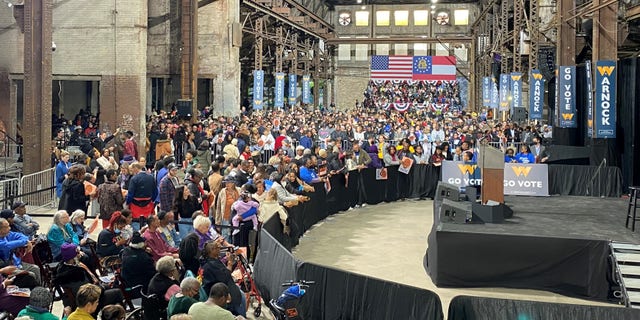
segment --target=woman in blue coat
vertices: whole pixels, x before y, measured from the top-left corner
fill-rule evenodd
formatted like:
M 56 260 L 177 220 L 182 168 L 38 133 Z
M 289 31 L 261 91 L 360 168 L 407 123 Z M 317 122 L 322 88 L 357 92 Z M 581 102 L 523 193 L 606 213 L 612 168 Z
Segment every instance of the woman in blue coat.
M 56 194 L 58 199 L 62 196 L 62 186 L 70 167 L 69 160 L 70 157 L 68 151 L 62 151 L 60 155 L 60 160 L 56 166 L 55 172 L 56 182 Z

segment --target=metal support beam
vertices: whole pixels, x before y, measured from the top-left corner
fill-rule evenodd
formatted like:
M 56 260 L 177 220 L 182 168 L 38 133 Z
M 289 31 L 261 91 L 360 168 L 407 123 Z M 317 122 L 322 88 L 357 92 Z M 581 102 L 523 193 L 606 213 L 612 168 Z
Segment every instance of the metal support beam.
M 181 59 L 181 99 L 192 99 L 192 116 L 195 120 L 198 114 L 197 105 L 197 81 L 198 77 L 197 73 L 198 67 L 197 42 L 198 34 L 197 36 L 198 24 L 197 20 L 198 14 L 198 4 L 197 0 L 181 0 L 181 17 L 182 15 L 181 26 L 182 54 Z
M 506 46 L 508 39 L 509 30 L 508 29 L 508 19 L 509 17 L 508 12 L 509 8 L 510 0 L 502 0 L 500 6 L 500 17 L 499 21 L 500 25 L 500 33 L 501 37 L 500 41 L 501 63 L 501 73 L 505 73 L 508 72 L 509 62 L 509 51 Z
M 255 27 L 256 33 L 254 39 L 255 40 L 254 47 L 255 48 L 254 55 L 254 70 L 262 70 L 263 54 L 263 34 L 264 30 L 263 25 L 263 18 L 258 18 L 255 22 Z
M 326 43 L 328 45 L 351 44 L 369 44 L 402 43 L 469 43 L 474 39 L 471 37 L 444 37 L 428 38 L 406 37 L 392 37 L 390 38 L 332 38 L 327 40 Z
M 592 61 L 605 60 L 617 60 L 618 50 L 618 32 L 617 15 L 618 3 L 610 3 L 606 6 L 603 7 L 599 4 L 606 2 L 603 0 L 593 0 L 593 6 L 601 8 L 594 12 L 593 21 L 593 44 Z
M 538 69 L 539 42 L 540 40 L 539 31 L 540 27 L 539 8 L 539 0 L 530 0 L 529 5 L 529 21 L 529 36 L 530 42 L 529 49 L 530 47 L 529 56 L 529 70 Z
M 283 72 L 283 62 L 284 46 L 283 27 L 279 25 L 276 29 L 276 40 L 275 69 L 275 73 L 279 73 Z
M 522 25 L 524 12 L 524 3 L 520 0 L 513 0 L 513 50 L 513 66 L 512 70 L 515 72 L 522 72 L 522 63 L 520 45 Z
M 34 0 L 25 2 L 24 7 L 24 121 L 23 125 L 24 147 L 24 160 L 23 165 L 24 175 L 50 168 L 51 130 L 51 120 L 50 116 L 52 112 L 51 100 L 52 94 L 52 9 L 51 0 Z
M 298 51 L 297 46 L 294 46 L 291 51 L 290 55 L 291 64 L 289 72 L 289 74 L 297 74 L 298 56 Z M 298 35 L 295 33 L 292 34 L 291 42 L 295 44 L 296 43 L 298 42 Z
M 558 8 L 558 20 L 563 21 L 563 22 L 558 25 L 557 48 L 557 56 L 558 66 L 565 65 L 575 65 L 576 47 L 575 42 L 576 33 L 575 20 L 565 21 L 562 13 L 566 13 L 575 11 L 575 4 L 574 0 L 558 0 L 557 4 Z

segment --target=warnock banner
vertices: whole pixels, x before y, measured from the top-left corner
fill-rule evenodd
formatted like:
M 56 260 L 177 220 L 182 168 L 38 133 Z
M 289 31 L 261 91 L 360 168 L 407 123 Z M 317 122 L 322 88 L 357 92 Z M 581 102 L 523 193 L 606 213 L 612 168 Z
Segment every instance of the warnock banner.
M 497 109 L 499 105 L 499 94 L 498 85 L 496 79 L 492 77 L 491 80 L 491 98 L 490 107 L 493 109 Z M 496 117 L 495 114 L 494 117 Z
M 559 124 L 558 126 L 562 128 L 577 128 L 576 105 L 576 66 L 561 66 L 559 70 Z
M 310 82 L 310 75 L 303 75 L 302 86 L 302 103 L 304 104 L 308 104 L 312 103 L 311 99 Z
M 533 69 L 530 73 L 530 81 L 529 104 L 529 119 L 531 120 L 542 119 L 543 112 L 544 90 L 544 78 L 539 69 Z
M 518 108 L 522 106 L 522 73 L 517 72 L 513 72 L 511 75 L 511 105 L 510 105 L 512 113 L 514 108 Z
M 485 107 L 491 107 L 491 89 L 492 91 L 491 84 L 492 84 L 491 77 L 483 77 L 482 94 L 482 106 Z
M 548 166 L 545 164 L 529 164 L 505 163 L 504 174 L 504 195 L 548 196 Z M 482 185 L 481 170 L 475 163 L 468 163 L 457 161 L 442 161 L 442 176 L 441 181 L 446 182 L 461 187 Z
M 499 109 L 501 111 L 508 111 L 509 109 L 509 95 L 510 75 L 508 74 L 501 74 L 500 77 L 500 85 L 499 96 L 500 94 Z
M 596 61 L 596 71 L 595 82 L 596 88 L 595 110 L 594 115 L 595 119 L 594 128 L 594 138 L 616 138 L 616 62 L 608 60 Z
M 297 75 L 295 74 L 290 74 L 289 77 L 289 89 L 288 94 L 289 104 L 291 105 L 295 105 L 297 98 Z
M 593 92 L 592 73 L 591 60 L 585 61 L 586 85 L 586 98 L 587 120 L 587 138 L 591 138 L 593 134 Z
M 253 97 L 253 109 L 258 110 L 263 109 L 264 87 L 264 70 L 254 70 L 254 74 Z
M 285 93 L 284 95 L 285 81 L 285 74 L 283 73 L 276 73 L 275 76 L 275 90 L 274 105 L 275 107 L 280 108 L 284 107 L 284 101 Z

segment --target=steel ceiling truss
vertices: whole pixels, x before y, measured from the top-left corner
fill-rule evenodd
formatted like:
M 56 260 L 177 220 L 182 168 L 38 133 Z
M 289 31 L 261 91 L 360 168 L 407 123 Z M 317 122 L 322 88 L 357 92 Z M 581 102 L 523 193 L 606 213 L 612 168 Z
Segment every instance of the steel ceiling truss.
M 287 72 L 296 74 L 309 73 L 321 77 L 328 77 L 328 64 L 329 58 L 327 50 L 321 50 L 321 40 L 298 29 L 291 27 L 277 19 L 262 12 L 245 10 L 243 19 L 242 28 L 245 35 L 243 43 L 244 52 L 242 60 L 243 64 L 243 69 L 248 70 L 260 69 L 270 72 L 285 72 L 285 61 L 288 66 Z M 253 64 L 251 64 L 249 56 L 253 55 Z
M 325 39 L 333 37 L 334 29 L 332 25 L 325 20 L 328 16 L 328 9 L 322 0 L 243 0 L 243 6 L 249 7 L 268 15 L 307 34 L 321 39 Z

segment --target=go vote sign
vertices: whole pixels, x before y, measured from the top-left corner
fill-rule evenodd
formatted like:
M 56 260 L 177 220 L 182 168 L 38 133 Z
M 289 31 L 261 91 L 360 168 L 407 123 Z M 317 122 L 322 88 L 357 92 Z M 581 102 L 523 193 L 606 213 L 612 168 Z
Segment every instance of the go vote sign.
M 505 163 L 504 174 L 504 195 L 548 196 L 548 167 L 544 164 L 531 164 Z M 481 169 L 474 163 L 468 163 L 457 161 L 442 161 L 442 176 L 441 181 L 461 187 L 472 186 L 482 186 Z
M 559 94 L 558 99 L 559 127 L 564 128 L 577 128 L 576 111 L 576 66 L 561 66 L 559 70 Z

